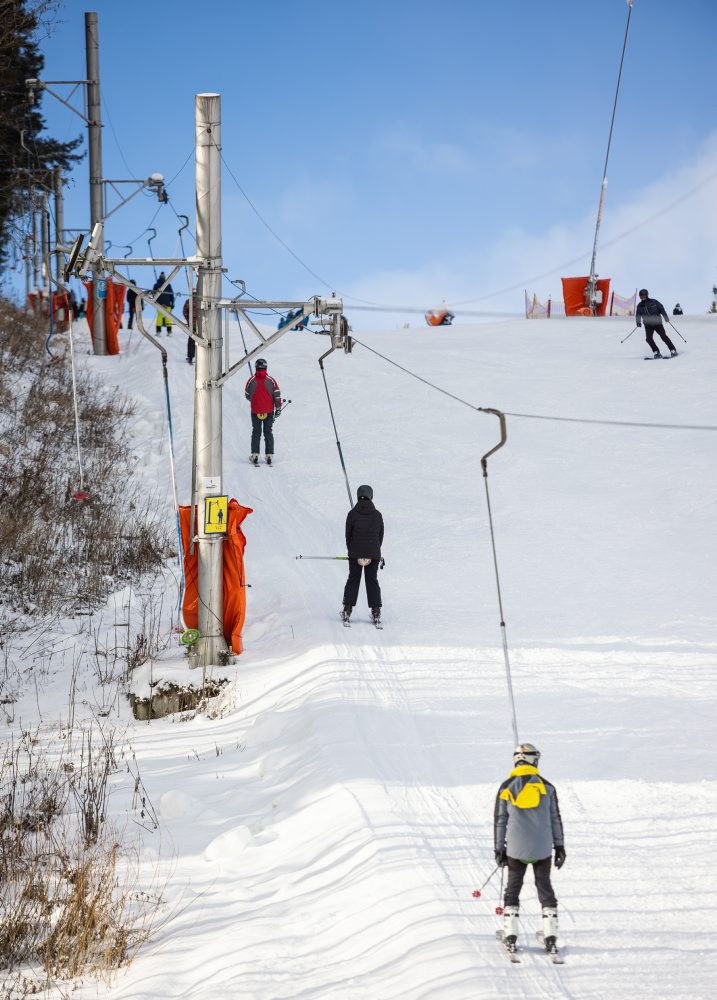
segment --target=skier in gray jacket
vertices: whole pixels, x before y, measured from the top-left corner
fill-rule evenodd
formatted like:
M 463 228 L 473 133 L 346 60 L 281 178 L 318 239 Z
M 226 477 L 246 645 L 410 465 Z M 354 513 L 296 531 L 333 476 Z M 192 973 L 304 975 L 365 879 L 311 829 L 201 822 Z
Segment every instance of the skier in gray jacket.
M 556 868 L 561 868 L 566 857 L 562 824 L 555 787 L 538 773 L 540 753 L 531 743 L 517 745 L 513 755 L 514 767 L 509 776 L 501 785 L 496 796 L 494 816 L 494 843 L 496 863 L 502 867 L 507 865 L 509 874 L 504 897 L 504 941 L 509 950 L 514 951 L 518 933 L 519 899 L 527 866 L 532 865 L 543 917 L 543 932 L 547 951 L 555 954 L 558 928 L 556 899 L 550 879 L 552 851 L 554 847 Z

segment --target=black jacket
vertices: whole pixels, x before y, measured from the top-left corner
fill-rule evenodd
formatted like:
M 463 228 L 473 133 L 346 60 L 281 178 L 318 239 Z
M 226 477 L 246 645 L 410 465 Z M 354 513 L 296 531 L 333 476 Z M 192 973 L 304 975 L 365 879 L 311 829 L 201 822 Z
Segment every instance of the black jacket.
M 640 301 L 636 309 L 636 322 L 638 327 L 641 325 L 640 318 L 644 318 L 645 326 L 656 326 L 661 324 L 661 316 L 668 320 L 668 316 L 662 303 L 657 300 L 649 298 Z
M 164 290 L 159 294 L 156 300 L 158 304 L 169 307 L 170 309 L 174 307 L 175 297 L 171 284 L 168 284 Z M 157 291 L 164 284 L 164 279 L 159 278 L 153 287 L 153 291 Z
M 347 515 L 345 532 L 348 556 L 355 559 L 362 558 L 379 559 L 381 555 L 381 546 L 384 534 L 384 525 L 382 515 L 374 506 L 373 501 L 361 497 Z

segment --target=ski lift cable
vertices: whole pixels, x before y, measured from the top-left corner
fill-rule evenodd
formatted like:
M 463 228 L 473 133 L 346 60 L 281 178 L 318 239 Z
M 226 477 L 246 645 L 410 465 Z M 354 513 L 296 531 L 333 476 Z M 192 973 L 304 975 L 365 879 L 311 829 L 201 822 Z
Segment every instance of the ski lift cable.
M 596 303 L 595 299 L 597 275 L 595 271 L 597 250 L 599 234 L 602 218 L 607 181 L 607 171 L 615 119 L 630 23 L 633 0 L 627 0 L 628 13 L 614 101 L 613 106 L 601 185 L 601 190 L 596 221 L 594 238 L 589 275 L 589 304 L 593 312 L 596 313 Z
M 542 414 L 522 413 L 503 411 L 506 416 L 523 419 L 547 420 L 571 423 L 629 427 L 684 430 L 695 431 L 717 431 L 717 425 L 692 425 L 650 422 L 628 421 L 592 418 L 584 418 Z M 478 412 L 492 412 L 489 408 L 478 406 L 446 390 L 402 365 L 371 347 L 352 335 L 352 342 L 359 345 L 400 370 L 440 393 Z
M 507 438 L 507 432 L 505 414 L 496 409 L 486 408 L 484 412 L 491 413 L 499 418 L 501 435 L 499 443 L 483 455 L 480 460 L 484 482 L 495 577 L 499 612 L 502 644 L 507 687 L 510 706 L 514 745 L 519 743 L 517 719 L 505 619 L 500 581 L 492 511 L 488 483 L 488 458 L 505 445 Z

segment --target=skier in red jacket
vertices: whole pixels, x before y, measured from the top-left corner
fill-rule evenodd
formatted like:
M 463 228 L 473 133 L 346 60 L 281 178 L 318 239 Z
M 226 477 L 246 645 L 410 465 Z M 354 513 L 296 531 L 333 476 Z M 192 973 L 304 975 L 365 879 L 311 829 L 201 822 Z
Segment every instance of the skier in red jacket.
M 274 450 L 273 421 L 281 412 L 281 394 L 279 386 L 275 379 L 268 374 L 266 360 L 260 358 L 255 361 L 255 374 L 250 377 L 245 386 L 245 396 L 251 405 L 252 434 L 250 460 L 254 465 L 258 465 L 262 430 L 264 435 L 266 463 L 272 465 Z

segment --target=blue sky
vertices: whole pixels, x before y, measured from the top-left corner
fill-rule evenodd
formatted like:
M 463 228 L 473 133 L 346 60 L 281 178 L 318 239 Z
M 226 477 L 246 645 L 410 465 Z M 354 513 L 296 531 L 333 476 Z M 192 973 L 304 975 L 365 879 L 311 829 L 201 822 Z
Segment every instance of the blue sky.
M 223 158 L 257 210 L 323 284 L 291 256 L 257 218 L 226 169 L 223 176 L 224 261 L 231 277 L 242 277 L 253 294 L 263 298 L 304 298 L 330 289 L 373 302 L 417 306 L 479 299 L 465 309 L 521 310 L 522 289 L 493 297 L 492 292 L 527 281 L 583 254 L 585 262 L 562 273 L 586 273 L 627 11 L 626 0 L 515 0 L 509 4 L 485 0 L 367 0 L 361 5 L 313 0 L 156 4 L 102 1 L 94 4 L 65 3 L 53 34 L 44 43 L 46 80 L 84 77 L 84 10 L 99 12 L 105 177 L 141 177 L 160 170 L 169 181 L 189 161 L 169 187 L 171 205 L 161 208 L 148 196 L 140 196 L 109 220 L 106 235 L 117 246 L 133 242 L 137 255 L 148 254 L 146 226 L 156 227 L 155 255 L 178 253 L 176 212 L 194 217 L 194 94 L 212 90 L 222 94 Z M 705 311 L 717 272 L 717 178 L 665 213 L 664 209 L 717 172 L 717 128 L 714 107 L 714 46 L 717 35 L 717 3 L 711 0 L 635 0 L 612 148 L 602 237 L 606 242 L 637 225 L 635 233 L 598 253 L 598 268 L 625 295 L 644 283 L 660 298 L 684 300 L 689 310 Z M 84 227 L 89 216 L 85 162 L 76 169 L 67 193 L 66 225 Z M 78 119 L 47 95 L 42 106 L 51 133 L 67 139 L 83 130 Z M 541 298 L 560 295 L 559 272 L 527 286 Z M 356 327 L 377 320 L 365 313 L 350 318 Z

